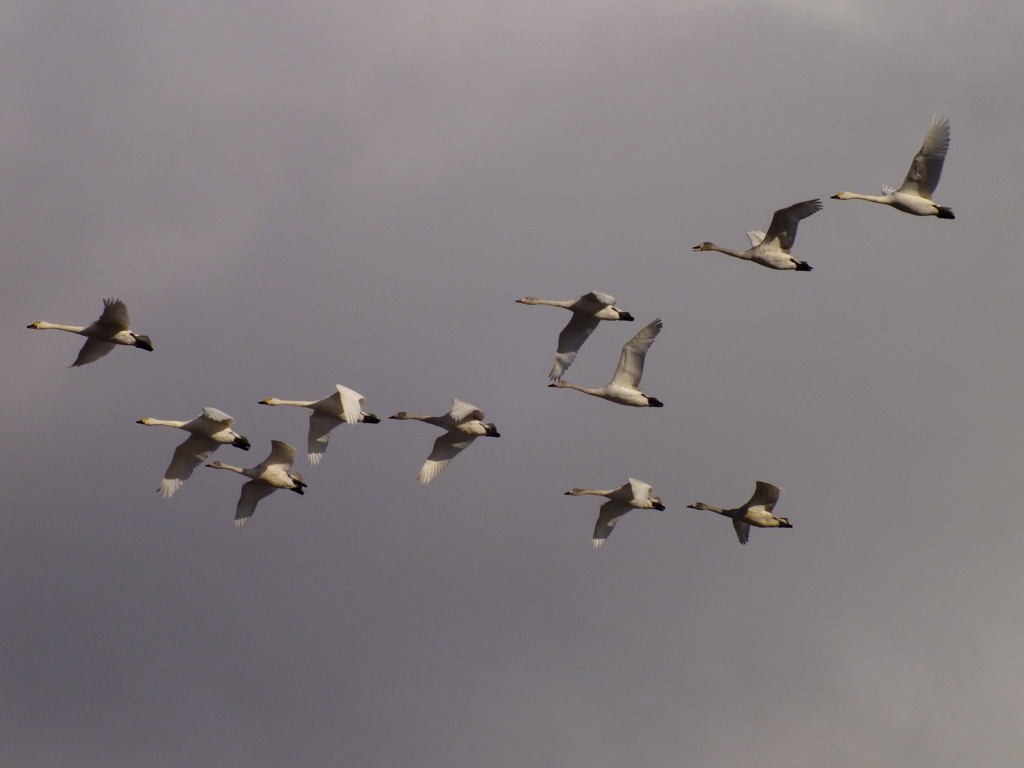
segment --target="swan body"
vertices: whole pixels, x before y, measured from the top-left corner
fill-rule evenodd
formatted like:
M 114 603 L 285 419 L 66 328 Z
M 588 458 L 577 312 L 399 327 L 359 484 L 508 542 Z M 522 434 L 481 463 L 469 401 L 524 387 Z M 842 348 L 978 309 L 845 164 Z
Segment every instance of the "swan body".
M 782 209 L 775 211 L 767 233 L 756 230 L 746 233 L 752 247 L 745 251 L 736 251 L 722 247 L 710 242 L 705 242 L 693 247 L 692 251 L 717 251 L 741 259 L 750 261 L 772 269 L 781 270 L 811 271 L 811 267 L 805 262 L 796 260 L 789 254 L 794 243 L 799 221 L 823 209 L 820 198 L 797 203 Z
M 516 302 L 527 305 L 545 305 L 565 308 L 573 313 L 572 318 L 559 334 L 557 349 L 549 376 L 552 381 L 559 380 L 574 360 L 581 346 L 602 320 L 613 321 L 634 321 L 633 315 L 616 307 L 614 297 L 598 291 L 592 291 L 575 299 L 567 300 L 548 300 L 525 297 Z
M 240 497 L 236 507 L 235 528 L 241 528 L 251 517 L 259 501 L 278 489 L 287 489 L 302 495 L 307 485 L 299 474 L 290 471 L 296 455 L 295 448 L 289 444 L 278 440 L 272 440 L 272 450 L 268 457 L 256 467 L 245 469 L 215 461 L 206 465 L 207 467 L 230 470 L 250 478 L 242 487 Z
M 700 502 L 687 506 L 692 509 L 713 511 L 718 514 L 731 518 L 740 543 L 744 545 L 747 543 L 751 526 L 762 528 L 793 528 L 787 518 L 778 518 L 773 515 L 773 510 L 781 492 L 779 487 L 757 480 L 755 492 L 748 502 L 741 507 L 734 509 L 724 509 Z
M 172 427 L 184 430 L 191 434 L 187 439 L 176 447 L 171 461 L 157 490 L 164 498 L 170 498 L 187 480 L 197 466 L 206 460 L 220 445 L 229 444 L 247 451 L 251 446 L 249 440 L 232 429 L 235 420 L 222 411 L 207 406 L 198 416 L 188 421 L 166 420 L 151 418 L 145 418 L 135 422 L 143 425 Z
M 950 140 L 949 118 L 936 114 L 920 149 L 914 159 L 905 180 L 898 190 L 883 184 L 881 196 L 859 194 L 845 191 L 833 195 L 832 199 L 844 200 L 857 199 L 887 205 L 900 211 L 919 216 L 933 216 L 946 219 L 955 219 L 954 213 L 949 207 L 936 205 L 931 199 L 939 181 Z
M 597 490 L 574 488 L 564 494 L 574 496 L 593 495 L 605 497 L 609 500 L 601 505 L 599 515 L 595 525 L 592 543 L 595 548 L 601 547 L 620 518 L 632 509 L 665 509 L 661 499 L 651 495 L 652 485 L 630 477 L 627 482 L 618 488 L 609 490 Z
M 645 394 L 638 389 L 643 370 L 645 355 L 663 326 L 661 319 L 655 319 L 641 330 L 623 346 L 615 373 L 609 383 L 600 388 L 589 388 L 576 385 L 562 380 L 558 380 L 548 385 L 549 387 L 570 388 L 620 404 L 636 407 L 662 407 L 663 403 L 656 399 Z
M 336 384 L 336 391 L 323 399 L 312 401 L 285 400 L 277 398 L 269 398 L 259 401 L 262 404 L 274 406 L 283 405 L 302 407 L 311 409 L 307 445 L 307 458 L 310 465 L 318 465 L 327 449 L 331 430 L 343 423 L 350 424 L 361 423 L 379 423 L 380 419 L 376 415 L 363 411 L 367 399 L 356 391 Z
M 39 321 L 26 326 L 31 329 L 56 329 L 78 334 L 87 337 L 75 361 L 68 367 L 78 367 L 94 361 L 106 355 L 117 345 L 132 346 L 149 351 L 153 351 L 151 339 L 147 336 L 136 333 L 130 329 L 130 321 L 125 303 L 115 298 L 105 298 L 103 312 L 97 320 L 88 326 L 74 326 Z
M 479 436 L 501 437 L 494 424 L 484 422 L 485 415 L 483 411 L 468 403 L 454 398 L 450 412 L 441 416 L 426 416 L 402 411 L 390 416 L 389 419 L 422 421 L 443 428 L 446 432 L 435 440 L 432 451 L 421 468 L 417 478 L 421 484 L 428 484 L 449 466 L 452 460 L 465 449 Z

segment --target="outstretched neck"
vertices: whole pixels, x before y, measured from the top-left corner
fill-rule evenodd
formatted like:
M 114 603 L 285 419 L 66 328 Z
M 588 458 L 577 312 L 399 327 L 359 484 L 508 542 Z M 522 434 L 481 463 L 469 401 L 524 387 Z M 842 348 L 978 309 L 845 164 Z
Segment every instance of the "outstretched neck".
M 247 473 L 245 469 L 231 465 L 226 464 L 219 461 L 215 461 L 204 465 L 211 468 L 229 470 L 241 474 L 246 475 Z
M 180 428 L 188 422 L 177 420 L 166 420 L 151 418 L 146 418 L 136 421 L 136 423 L 152 426 L 164 426 L 178 428 Z
M 731 516 L 731 511 L 727 510 L 700 502 L 688 506 L 688 508 L 699 510 L 711 511 L 724 516 Z
M 303 401 L 287 400 L 276 398 L 268 398 L 259 402 L 259 404 L 264 404 L 274 406 L 283 405 L 303 407 L 311 407 L 315 401 Z
M 881 195 L 883 196 L 856 193 L 850 192 L 842 192 L 833 196 L 833 199 L 845 200 L 850 199 L 857 199 L 882 204 L 889 204 L 891 201 L 891 195 Z
M 525 297 L 516 301 L 520 303 L 528 305 L 546 305 L 570 309 L 574 301 L 570 300 L 554 300 L 540 299 L 532 297 Z
M 613 493 L 615 489 L 605 490 L 589 489 L 575 488 L 563 494 L 566 495 L 581 496 L 588 495 L 608 497 Z
M 559 380 L 548 385 L 549 387 L 562 388 L 570 388 L 592 395 L 601 396 L 599 390 L 585 387 L 568 382 L 564 380 Z
M 748 251 L 738 251 L 723 247 L 712 243 L 708 243 L 704 250 L 712 250 L 743 260 L 752 260 L 752 254 Z
M 86 326 L 78 326 L 59 324 L 50 323 L 43 321 L 39 321 L 27 326 L 28 328 L 41 329 L 54 329 L 81 334 L 86 328 Z

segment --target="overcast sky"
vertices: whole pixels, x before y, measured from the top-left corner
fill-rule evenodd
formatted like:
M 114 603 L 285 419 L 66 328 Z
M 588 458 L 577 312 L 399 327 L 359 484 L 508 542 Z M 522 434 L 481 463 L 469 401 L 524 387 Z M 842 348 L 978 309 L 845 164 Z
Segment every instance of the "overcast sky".
M 12 2 L 0 9 L 0 139 L 3 278 L 0 282 L 4 520 L 0 546 L 0 765 L 13 766 L 492 768 L 1011 767 L 1024 755 L 1024 607 L 1019 500 L 1024 453 L 1024 262 L 1020 250 L 1024 7 L 1018 2 L 779 0 L 768 2 L 163 2 Z M 229 412 L 253 449 L 220 448 L 218 460 L 254 467 L 278 438 L 297 446 L 308 493 L 270 495 L 242 531 L 231 526 L 242 478 L 203 468 L 169 501 L 154 492 L 183 431 L 140 427 L 139 418 L 189 419 L 207 405 Z M 638 322 L 601 324 L 564 378 L 592 387 L 608 382 L 623 342 L 656 316 L 665 326 L 648 355 L 643 387 L 666 407 L 636 410 L 544 385 L 565 310 L 515 304 L 524 295 L 566 300 L 592 289 L 609 292 Z M 951 117 L 952 143 L 935 200 L 957 212 L 955 221 L 913 217 L 878 205 L 827 198 L 901 182 L 935 112 Z M 481 407 L 503 436 L 477 442 L 428 487 L 415 478 L 438 430 L 384 418 L 399 410 L 441 415 L 456 396 Z M 825 208 L 801 224 L 794 252 L 813 272 L 778 272 L 691 247 L 706 239 L 740 250 L 777 208 L 818 196 Z M 156 351 L 117 348 L 102 361 L 71 369 L 81 338 L 24 329 L 35 320 L 87 325 L 108 295 L 120 297 Z M 381 424 L 338 427 L 319 467 L 305 461 L 306 411 L 257 405 L 263 398 L 320 399 L 338 383 L 362 392 Z M 632 476 L 651 483 L 667 509 L 630 512 L 600 551 L 589 543 L 600 499 L 564 497 L 570 487 L 613 488 Z M 777 509 L 793 530 L 754 530 L 743 548 L 726 520 L 687 504 L 741 505 L 761 479 L 786 489 Z

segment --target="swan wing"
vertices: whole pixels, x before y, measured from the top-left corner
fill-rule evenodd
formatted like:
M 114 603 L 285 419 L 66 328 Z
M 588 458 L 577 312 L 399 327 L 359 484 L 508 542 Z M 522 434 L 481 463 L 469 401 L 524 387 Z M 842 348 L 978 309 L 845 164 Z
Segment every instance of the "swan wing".
M 205 407 L 198 418 L 205 421 L 211 422 L 212 426 L 216 426 L 216 431 L 225 428 L 229 428 L 234 425 L 235 419 L 231 417 L 224 412 L 218 409 L 210 407 Z
M 69 367 L 78 367 L 95 361 L 105 356 L 117 346 L 113 343 L 89 337 L 82 346 L 76 359 Z
M 651 345 L 663 326 L 661 319 L 656 319 L 640 330 L 630 341 L 623 346 L 615 373 L 610 383 L 619 386 L 627 386 L 635 389 L 639 384 L 643 371 L 645 357 Z
M 749 539 L 750 525 L 744 521 L 733 518 L 733 525 L 741 545 L 746 545 Z
M 448 415 L 452 420 L 455 425 L 466 421 L 478 420 L 482 421 L 485 417 L 484 412 L 475 406 L 459 399 L 453 399 L 453 403 Z
M 284 441 L 276 440 L 272 440 L 272 449 L 270 454 L 260 465 L 264 470 L 271 467 L 282 467 L 286 473 L 291 467 L 295 459 L 296 451 L 294 447 Z
M 615 298 L 606 293 L 598 291 L 591 291 L 577 298 L 572 307 L 573 311 L 592 312 L 596 313 L 605 308 L 614 305 Z
M 246 524 L 253 514 L 258 502 L 275 491 L 275 487 L 266 483 L 255 480 L 251 480 L 243 484 L 237 505 L 234 523 L 235 529 L 240 528 Z
M 632 497 L 633 505 L 639 508 L 652 508 L 651 494 L 653 487 L 647 483 L 630 477 L 627 486 Z
M 761 508 L 770 513 L 773 509 L 779 498 L 781 491 L 779 487 L 763 481 L 756 481 L 756 488 L 754 493 L 745 506 L 748 509 Z
M 941 175 L 943 165 L 950 141 L 950 130 L 948 118 L 935 114 L 921 148 L 916 155 L 905 179 L 899 191 L 914 194 L 929 199 L 937 186 Z
M 367 399 L 353 390 L 340 385 L 336 385 L 338 397 L 341 405 L 342 418 L 346 423 L 351 424 L 359 423 L 363 420 L 362 411 Z
M 309 429 L 307 443 L 307 460 L 312 465 L 318 465 L 328 446 L 331 431 L 342 422 L 337 419 L 314 410 L 310 413 L 309 422 Z
M 766 239 L 766 233 L 759 230 L 753 230 L 746 233 L 752 247 L 755 247 Z
M 601 504 L 598 518 L 596 522 L 592 538 L 594 547 L 600 547 L 608 537 L 620 518 L 630 510 L 630 506 L 620 501 L 613 499 Z
M 453 459 L 473 442 L 477 435 L 453 431 L 449 431 L 437 438 L 434 443 L 432 451 L 419 472 L 418 479 L 421 484 L 428 484 L 447 468 Z
M 799 221 L 821 210 L 823 206 L 820 199 L 815 199 L 800 202 L 776 211 L 764 239 L 766 243 L 777 240 L 779 246 L 784 252 L 788 253 L 792 247 L 796 236 Z
M 218 447 L 218 442 L 198 437 L 190 437 L 175 448 L 172 459 L 165 472 L 158 491 L 165 498 L 170 498 L 188 480 L 195 468 L 208 459 Z
M 97 322 L 98 325 L 118 331 L 130 330 L 130 321 L 126 306 L 123 301 L 115 298 L 105 298 L 103 311 Z
M 601 321 L 592 316 L 577 313 L 573 313 L 569 322 L 562 330 L 559 335 L 556 353 L 549 377 L 552 381 L 559 380 L 574 360 L 581 346 Z

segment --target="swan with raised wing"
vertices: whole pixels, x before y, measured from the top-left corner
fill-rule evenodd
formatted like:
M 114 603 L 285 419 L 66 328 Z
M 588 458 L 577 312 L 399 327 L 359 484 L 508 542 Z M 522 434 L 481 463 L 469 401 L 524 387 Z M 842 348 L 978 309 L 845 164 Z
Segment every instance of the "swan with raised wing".
M 634 321 L 633 316 L 615 306 L 615 298 L 603 292 L 592 291 L 575 299 L 567 300 L 548 300 L 525 297 L 516 302 L 527 305 L 545 305 L 565 308 L 573 313 L 572 318 L 559 334 L 557 347 L 549 378 L 553 381 L 559 380 L 574 360 L 581 346 L 602 320 L 611 321 Z
M 307 458 L 310 465 L 319 465 L 328 446 L 331 430 L 343 423 L 348 424 L 364 423 L 375 424 L 381 422 L 377 416 L 364 410 L 366 398 L 354 390 L 336 384 L 336 391 L 325 398 L 315 401 L 286 400 L 277 398 L 266 398 L 258 403 L 274 406 L 283 405 L 302 407 L 311 409 L 307 442 Z
M 622 347 L 618 364 L 611 381 L 600 388 L 587 388 L 561 380 L 550 383 L 548 387 L 570 388 L 620 404 L 637 407 L 662 407 L 663 403 L 657 399 L 647 395 L 638 389 L 643 371 L 645 357 L 654 340 L 661 330 L 663 325 L 661 319 L 655 319 L 641 330 Z
M 747 543 L 751 526 L 762 528 L 793 528 L 787 518 L 779 518 L 773 515 L 773 511 L 782 489 L 767 482 L 756 481 L 756 489 L 753 495 L 743 506 L 733 509 L 724 509 L 700 502 L 688 506 L 689 509 L 706 510 L 731 518 L 740 543 L 744 545 Z
M 297 452 L 290 444 L 277 440 L 272 440 L 272 451 L 265 460 L 253 468 L 245 469 L 215 461 L 206 465 L 207 467 L 230 470 L 250 478 L 242 487 L 240 496 L 236 506 L 235 529 L 240 528 L 246 524 L 253 514 L 258 502 L 278 489 L 286 489 L 302 495 L 307 485 L 299 474 L 290 472 Z
M 436 438 L 431 452 L 419 472 L 418 479 L 421 484 L 428 484 L 449 466 L 452 460 L 465 449 L 479 436 L 501 437 L 494 424 L 484 422 L 485 415 L 483 411 L 464 401 L 453 399 L 452 407 L 448 413 L 441 416 L 427 416 L 401 411 L 388 418 L 399 420 L 419 420 L 444 429 L 446 433 Z
M 595 548 L 601 547 L 613 530 L 620 518 L 632 509 L 650 509 L 665 510 L 661 497 L 651 496 L 652 485 L 630 477 L 627 482 L 618 488 L 609 490 L 598 490 L 575 488 L 563 494 L 575 496 L 592 495 L 605 497 L 609 500 L 601 505 L 598 518 L 594 529 L 592 543 Z
M 172 427 L 184 430 L 191 434 L 187 439 L 176 447 L 169 465 L 157 490 L 164 498 L 169 498 L 188 480 L 194 469 L 207 459 L 220 445 L 229 444 L 247 451 L 251 446 L 249 440 L 232 429 L 236 420 L 216 408 L 206 407 L 198 416 L 188 421 L 166 420 L 146 417 L 135 422 L 143 425 Z
M 795 260 L 789 253 L 794 244 L 799 222 L 823 208 L 820 198 L 797 203 L 782 209 L 775 211 L 767 233 L 756 230 L 748 232 L 747 235 L 752 247 L 745 251 L 737 251 L 722 247 L 710 242 L 705 242 L 693 247 L 692 251 L 715 251 L 729 255 L 739 259 L 750 261 L 772 269 L 781 270 L 812 271 L 807 262 Z
M 952 208 L 935 204 L 932 197 L 939 181 L 950 141 L 949 119 L 936 113 L 920 149 L 914 159 L 905 180 L 898 190 L 883 184 L 881 196 L 860 194 L 845 191 L 833 195 L 832 199 L 844 200 L 857 199 L 886 205 L 903 212 L 919 216 L 935 216 L 942 219 L 955 219 Z
M 117 345 L 132 346 L 148 351 L 153 351 L 152 341 L 148 336 L 136 333 L 130 329 L 130 321 L 125 303 L 117 298 L 105 298 L 103 312 L 97 320 L 88 326 L 75 326 L 38 321 L 27 326 L 31 329 L 57 329 L 85 336 L 86 340 L 74 362 L 68 367 L 78 367 L 94 361 L 106 355 Z

